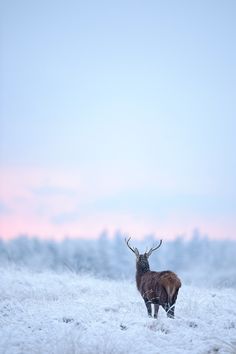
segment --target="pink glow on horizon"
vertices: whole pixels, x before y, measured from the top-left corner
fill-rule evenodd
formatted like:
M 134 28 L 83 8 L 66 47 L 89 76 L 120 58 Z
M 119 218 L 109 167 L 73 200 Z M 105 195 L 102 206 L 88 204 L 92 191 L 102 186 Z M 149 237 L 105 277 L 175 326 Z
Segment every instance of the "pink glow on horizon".
M 100 235 L 102 231 L 106 230 L 111 237 L 118 230 L 125 234 L 134 235 L 132 236 L 139 239 L 148 234 L 154 234 L 157 238 L 161 237 L 165 239 L 173 239 L 180 234 L 186 238 L 191 238 L 194 229 L 195 221 L 188 221 L 183 223 L 181 217 L 179 222 L 170 217 L 170 219 L 163 222 L 154 222 L 151 220 L 135 218 L 128 215 L 106 214 L 92 215 L 94 216 L 85 217 L 80 221 L 75 222 L 68 225 L 53 225 L 46 221 L 40 221 L 36 218 L 28 220 L 14 217 L 5 219 L 1 224 L 1 236 L 5 239 L 11 239 L 21 234 L 32 236 L 37 236 L 41 238 L 50 238 L 59 240 L 65 237 L 77 238 L 96 238 Z M 229 225 L 227 220 L 223 220 L 217 225 L 214 223 L 208 225 L 204 222 L 199 220 L 196 224 L 202 234 L 206 234 L 211 238 L 221 239 L 222 238 L 228 238 L 235 239 L 231 234 L 233 225 Z
M 92 204 L 97 199 L 111 194 L 118 191 L 129 190 L 134 182 L 137 187 L 147 184 L 146 176 L 142 176 L 133 182 L 131 177 L 126 183 L 124 179 L 109 176 L 105 179 L 98 177 L 99 182 L 94 186 L 94 178 L 90 173 L 83 175 L 77 170 L 66 172 L 59 170 L 32 168 L 22 169 L 4 169 L 1 174 L 1 190 L 0 201 L 7 206 L 8 210 L 0 215 L 0 236 L 7 240 L 22 234 L 47 238 L 62 239 L 66 237 L 97 238 L 104 229 L 112 236 L 117 230 L 141 239 L 144 235 L 151 234 L 168 239 L 172 239 L 179 235 L 183 235 L 188 238 L 192 235 L 193 230 L 197 227 L 202 233 L 214 238 L 234 238 L 236 234 L 236 222 L 229 217 L 213 218 L 208 218 L 188 212 L 178 211 L 169 213 L 164 217 L 149 216 L 145 214 L 126 213 L 94 210 L 86 210 L 86 203 Z M 75 214 L 73 218 L 64 222 L 54 222 L 55 216 L 66 214 L 72 215 Z M 160 177 L 160 184 L 163 190 L 174 188 L 170 181 L 161 183 Z M 49 190 L 44 191 L 45 186 Z

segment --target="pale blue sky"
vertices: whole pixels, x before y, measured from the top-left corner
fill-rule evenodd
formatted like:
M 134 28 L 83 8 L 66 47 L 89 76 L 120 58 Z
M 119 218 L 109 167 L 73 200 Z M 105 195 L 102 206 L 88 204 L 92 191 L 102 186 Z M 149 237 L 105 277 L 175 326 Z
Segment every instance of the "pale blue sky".
M 75 205 L 70 215 L 99 218 L 100 212 L 106 221 L 103 226 L 109 228 L 110 213 L 116 214 L 125 213 L 145 220 L 143 230 L 158 232 L 158 218 L 164 218 L 168 224 L 178 218 L 178 226 L 173 226 L 173 233 L 187 232 L 200 223 L 203 232 L 214 233 L 217 228 L 223 230 L 226 224 L 230 225 L 222 237 L 236 237 L 236 163 L 235 120 L 236 84 L 236 1 L 160 1 L 4 1 L 1 6 L 2 20 L 1 33 L 1 103 L 2 109 L 1 128 L 1 167 L 5 171 L 14 167 L 25 171 L 20 178 L 24 179 L 28 169 L 44 169 L 41 186 L 32 182 L 28 188 L 51 188 L 55 179 L 47 178 L 47 169 L 70 173 L 76 169 L 85 189 L 91 191 L 91 198 Z M 114 218 L 113 228 L 126 228 L 126 221 Z M 106 192 L 106 180 L 123 181 L 112 184 Z M 55 182 L 56 187 L 73 188 L 69 181 L 61 186 Z M 185 227 L 185 218 L 191 219 L 190 225 Z M 96 192 L 100 189 L 105 192 L 97 196 Z M 48 221 L 54 218 L 48 211 Z M 2 206 L 9 203 L 3 198 Z M 78 191 L 78 199 L 82 199 Z

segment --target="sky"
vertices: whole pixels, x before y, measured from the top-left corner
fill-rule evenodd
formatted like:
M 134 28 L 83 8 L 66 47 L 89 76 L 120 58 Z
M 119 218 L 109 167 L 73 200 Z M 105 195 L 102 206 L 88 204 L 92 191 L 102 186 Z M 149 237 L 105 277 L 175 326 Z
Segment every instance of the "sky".
M 0 236 L 6 239 L 21 234 L 59 239 L 66 237 L 96 237 L 105 230 L 112 235 L 117 230 L 138 238 L 150 233 L 170 240 L 179 234 L 189 238 L 196 227 L 211 238 L 236 238 L 236 114 L 236 21 L 236 1 L 197 0 L 97 1 L 9 1 L 1 3 L 0 114 Z

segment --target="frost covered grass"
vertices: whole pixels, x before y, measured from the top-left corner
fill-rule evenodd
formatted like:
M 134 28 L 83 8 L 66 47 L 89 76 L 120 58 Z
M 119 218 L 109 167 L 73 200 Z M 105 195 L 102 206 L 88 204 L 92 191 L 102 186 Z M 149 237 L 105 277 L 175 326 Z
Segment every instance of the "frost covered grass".
M 160 309 L 158 320 L 148 318 L 144 303 L 136 289 L 134 282 L 126 281 L 104 280 L 89 276 L 72 273 L 65 273 L 59 274 L 47 271 L 39 273 L 18 269 L 1 269 L 0 274 L 0 352 L 8 354 L 28 353 L 91 354 L 102 353 L 106 354 L 127 353 L 171 353 L 236 353 L 236 289 L 225 288 L 221 289 L 209 289 L 190 286 L 183 286 L 180 290 L 176 307 L 176 319 L 167 318 L 164 310 Z

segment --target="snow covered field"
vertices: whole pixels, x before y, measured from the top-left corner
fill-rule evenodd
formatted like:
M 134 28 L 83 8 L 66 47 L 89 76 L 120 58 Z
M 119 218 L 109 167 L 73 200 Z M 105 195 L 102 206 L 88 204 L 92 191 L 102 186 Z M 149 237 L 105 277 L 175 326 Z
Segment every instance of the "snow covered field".
M 158 320 L 147 318 L 146 309 L 133 281 L 104 280 L 71 272 L 58 273 L 48 270 L 40 273 L 13 267 L 1 267 L 0 275 L 0 353 L 11 354 L 41 354 L 52 353 L 67 354 L 89 354 L 144 353 L 148 354 L 223 353 L 236 353 L 236 290 L 232 288 L 210 289 L 187 285 L 183 285 L 180 291 L 176 308 L 176 319 L 172 320 L 166 317 L 164 310 L 160 309 Z

